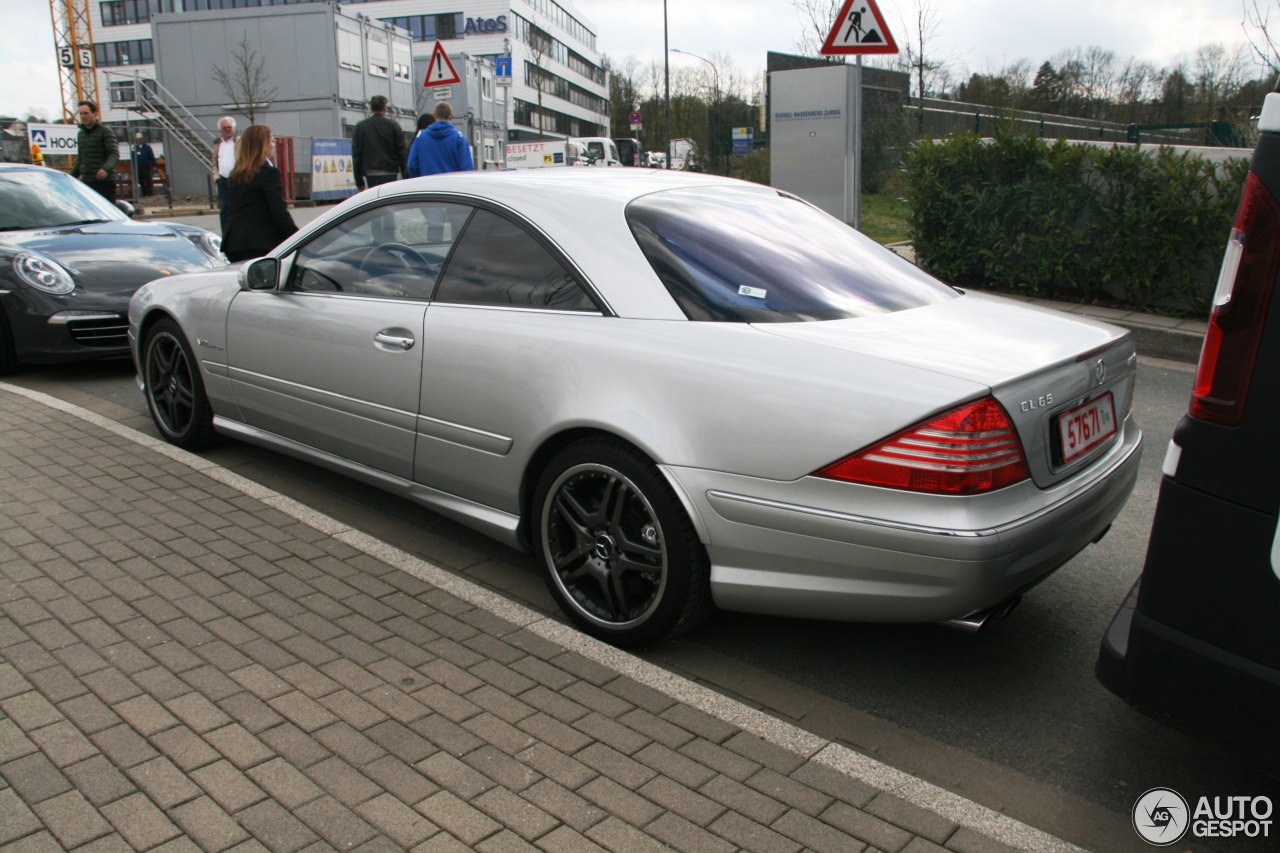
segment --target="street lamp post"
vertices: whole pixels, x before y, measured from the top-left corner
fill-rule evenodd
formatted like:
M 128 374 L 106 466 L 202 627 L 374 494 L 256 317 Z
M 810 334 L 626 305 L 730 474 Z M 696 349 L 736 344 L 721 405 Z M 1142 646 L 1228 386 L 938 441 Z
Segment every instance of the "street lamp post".
M 664 111 L 665 144 L 664 155 L 664 169 L 671 170 L 671 128 L 670 95 L 669 52 L 667 17 L 667 0 L 663 0 L 664 40 L 664 78 L 665 82 Z
M 707 64 L 713 72 L 713 103 L 714 115 L 718 116 L 719 112 L 720 90 L 719 84 L 718 69 L 713 62 L 706 58 L 696 54 L 676 48 L 671 48 L 669 51 L 690 56 Z M 711 156 L 714 164 L 717 147 L 715 136 L 715 123 L 710 112 L 708 117 L 709 145 Z

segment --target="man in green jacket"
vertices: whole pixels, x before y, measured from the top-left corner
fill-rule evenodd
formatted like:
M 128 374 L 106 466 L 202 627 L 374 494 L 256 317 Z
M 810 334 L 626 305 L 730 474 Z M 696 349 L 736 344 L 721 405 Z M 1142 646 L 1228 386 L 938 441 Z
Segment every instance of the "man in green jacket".
M 79 102 L 77 113 L 80 123 L 77 141 L 78 156 L 70 174 L 79 179 L 113 203 L 116 199 L 116 187 L 114 173 L 119 158 L 117 138 L 113 132 L 100 121 L 98 105 L 92 101 L 85 100 Z

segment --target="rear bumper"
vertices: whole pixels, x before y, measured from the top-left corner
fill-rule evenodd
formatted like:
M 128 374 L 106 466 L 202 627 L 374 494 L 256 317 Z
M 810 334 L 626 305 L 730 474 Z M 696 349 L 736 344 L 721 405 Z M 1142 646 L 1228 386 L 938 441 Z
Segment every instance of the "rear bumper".
M 1277 518 L 1224 500 L 1167 477 L 1163 479 L 1143 572 L 1112 621 L 1102 641 L 1095 672 L 1102 685 L 1145 714 L 1235 754 L 1271 774 L 1280 776 L 1280 663 L 1276 611 L 1280 586 L 1268 561 Z
M 1143 615 L 1136 607 L 1141 578 L 1117 613 L 1104 636 L 1095 672 L 1102 685 L 1143 713 L 1188 734 L 1236 754 L 1270 774 L 1280 776 L 1280 730 L 1275 725 L 1280 716 L 1280 672 L 1206 643 Z
M 844 621 L 895 622 L 938 622 L 959 618 L 1000 603 L 1039 582 L 1100 536 L 1122 508 L 1136 482 L 1142 434 L 1130 421 L 1120 442 L 1086 481 L 1062 485 L 1050 494 L 1026 482 L 1024 496 L 1044 501 L 1029 511 L 1026 503 L 1004 498 L 985 504 L 980 500 L 924 496 L 806 478 L 791 485 L 736 481 L 704 471 L 672 470 L 700 526 L 712 565 L 711 587 L 717 606 L 727 610 Z M 903 510 L 907 501 L 915 501 L 915 514 L 891 512 L 895 500 Z M 833 499 L 838 493 L 851 496 L 841 504 Z

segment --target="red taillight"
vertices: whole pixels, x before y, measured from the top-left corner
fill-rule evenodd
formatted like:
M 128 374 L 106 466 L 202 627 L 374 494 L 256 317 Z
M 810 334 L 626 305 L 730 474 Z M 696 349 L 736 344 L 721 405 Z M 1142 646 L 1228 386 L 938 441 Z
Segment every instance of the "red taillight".
M 1255 360 L 1260 346 L 1280 257 L 1280 206 L 1258 176 L 1251 172 L 1246 182 L 1220 273 L 1206 335 L 1200 358 L 1189 409 L 1190 416 L 1220 424 L 1237 425 L 1242 420 Z
M 995 399 L 987 397 L 951 410 L 815 472 L 816 476 L 913 491 L 957 495 L 981 493 L 1004 487 L 1028 478 L 1029 473 L 1021 445 L 1007 413 Z

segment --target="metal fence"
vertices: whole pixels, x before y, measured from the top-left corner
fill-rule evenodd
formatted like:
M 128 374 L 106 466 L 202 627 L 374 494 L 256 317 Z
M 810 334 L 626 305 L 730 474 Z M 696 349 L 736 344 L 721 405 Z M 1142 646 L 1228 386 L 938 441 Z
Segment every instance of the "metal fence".
M 1205 127 L 1142 129 L 1133 125 L 1019 110 L 1001 110 L 988 106 L 928 98 L 923 99 L 923 109 L 919 99 L 912 98 L 907 106 L 919 135 L 934 137 L 966 132 L 988 137 L 999 128 L 1012 128 L 1048 139 L 1063 139 L 1083 141 L 1126 142 L 1140 141 L 1144 144 L 1200 146 L 1206 143 Z

